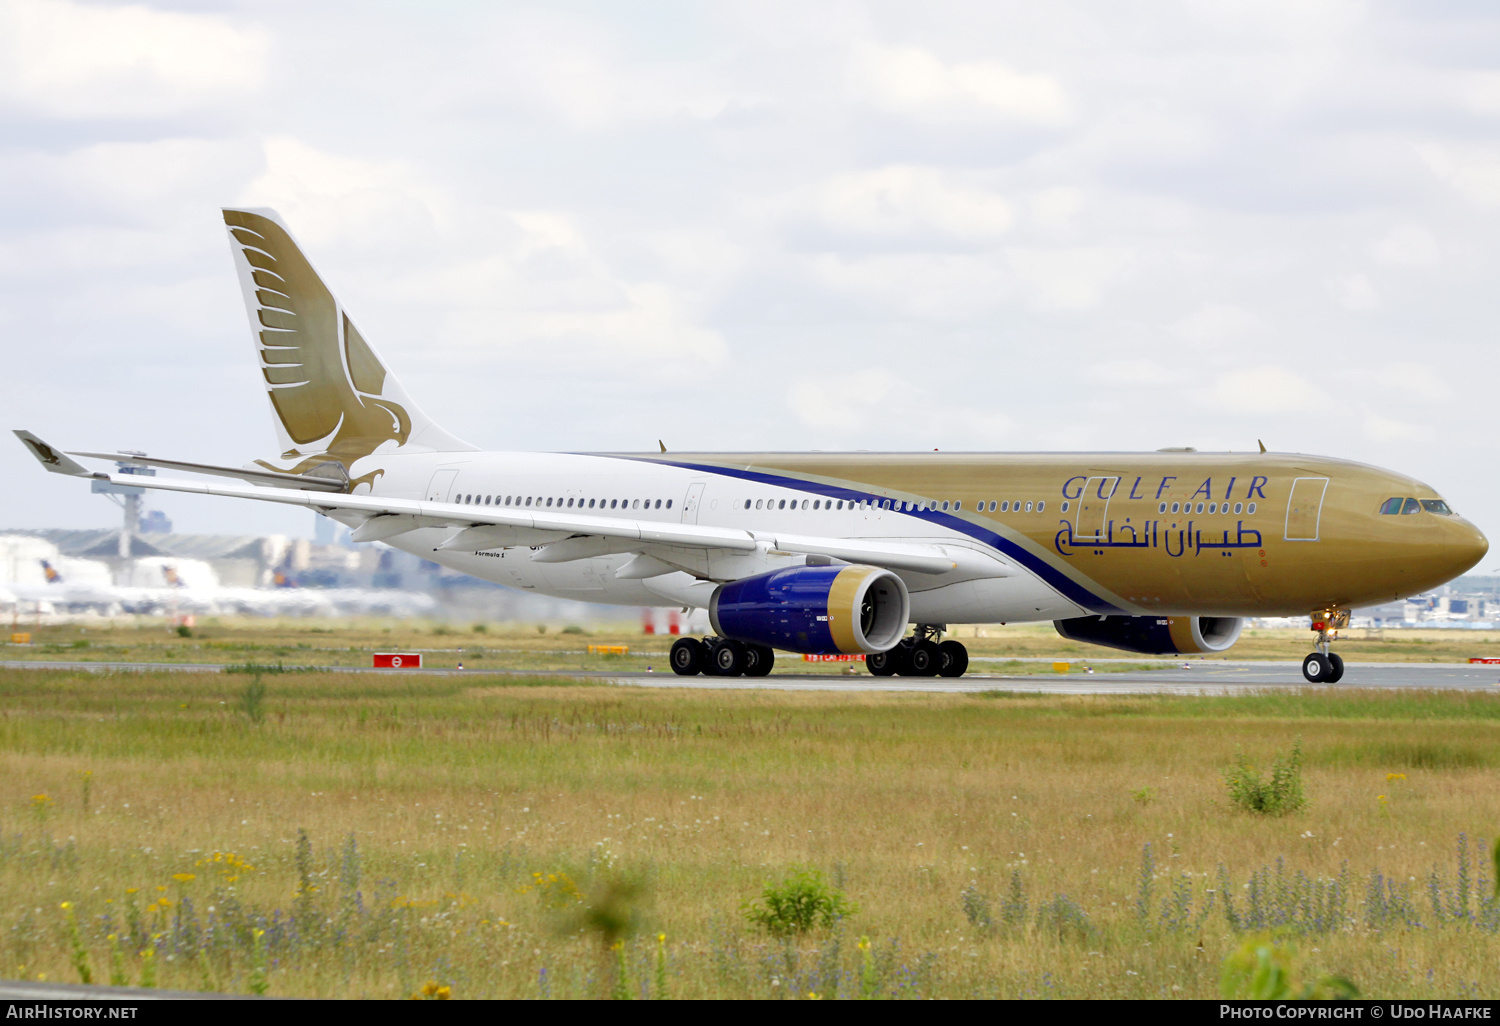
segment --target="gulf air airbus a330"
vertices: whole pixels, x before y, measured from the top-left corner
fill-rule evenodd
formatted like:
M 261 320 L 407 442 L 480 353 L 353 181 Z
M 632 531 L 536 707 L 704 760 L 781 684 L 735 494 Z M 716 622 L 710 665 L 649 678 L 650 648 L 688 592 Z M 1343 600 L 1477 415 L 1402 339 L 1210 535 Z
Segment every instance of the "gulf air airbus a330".
M 1316 649 L 1302 664 L 1309 682 L 1337 682 L 1344 666 L 1329 644 L 1353 608 L 1405 597 L 1442 584 L 1475 565 L 1487 550 L 1487 539 L 1428 486 L 1403 475 L 1344 460 L 1292 454 L 1165 451 L 1146 453 L 521 453 L 481 451 L 442 430 L 407 396 L 272 210 L 228 209 L 223 212 L 281 445 L 280 455 L 235 468 L 117 453 L 76 452 L 70 455 L 204 475 L 208 480 L 94 473 L 28 431 L 15 432 L 51 472 L 133 486 L 304 505 L 349 526 L 356 542 L 380 541 L 474 576 L 559 597 L 597 603 L 707 607 L 715 636 L 675 641 L 670 661 L 677 674 L 765 675 L 776 651 L 863 654 L 874 675 L 960 676 L 969 662 L 963 645 L 940 637 L 948 624 L 1052 620 L 1066 638 L 1145 654 L 1223 652 L 1239 638 L 1243 617 L 1311 614 Z

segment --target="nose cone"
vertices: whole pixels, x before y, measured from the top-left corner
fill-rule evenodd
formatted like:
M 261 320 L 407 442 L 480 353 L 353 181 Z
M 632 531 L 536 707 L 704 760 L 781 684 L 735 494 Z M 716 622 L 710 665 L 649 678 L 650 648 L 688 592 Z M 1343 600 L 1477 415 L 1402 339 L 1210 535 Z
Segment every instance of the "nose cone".
M 1479 529 L 1465 520 L 1455 518 L 1447 524 L 1444 541 L 1445 554 L 1451 562 L 1453 569 L 1451 575 L 1456 577 L 1472 568 L 1485 556 L 1489 547 L 1487 539 Z

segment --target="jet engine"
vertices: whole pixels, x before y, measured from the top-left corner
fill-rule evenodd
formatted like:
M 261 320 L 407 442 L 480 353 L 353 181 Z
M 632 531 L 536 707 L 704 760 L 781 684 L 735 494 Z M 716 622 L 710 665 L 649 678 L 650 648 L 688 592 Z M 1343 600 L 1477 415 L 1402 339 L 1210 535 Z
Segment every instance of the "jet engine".
M 1089 616 L 1053 621 L 1057 632 L 1067 639 L 1143 654 L 1177 654 L 1223 652 L 1239 639 L 1244 619 L 1230 617 L 1168 616 Z
M 723 584 L 714 592 L 708 609 L 714 632 L 725 638 L 807 654 L 867 654 L 888 651 L 902 639 L 909 620 L 910 599 L 904 581 L 890 570 L 864 565 L 790 567 Z

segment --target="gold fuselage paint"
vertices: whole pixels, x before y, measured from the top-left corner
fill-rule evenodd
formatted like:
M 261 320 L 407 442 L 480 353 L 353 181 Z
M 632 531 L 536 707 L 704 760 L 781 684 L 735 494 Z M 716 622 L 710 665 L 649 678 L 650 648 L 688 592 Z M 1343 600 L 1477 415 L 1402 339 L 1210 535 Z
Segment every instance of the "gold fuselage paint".
M 657 462 L 700 467 L 747 480 L 809 486 L 809 494 L 856 494 L 873 500 L 939 506 L 918 514 L 955 526 L 1055 580 L 1071 583 L 1096 600 L 1088 607 L 1103 612 L 1222 615 L 1290 615 L 1375 604 L 1411 596 L 1450 580 L 1475 565 L 1488 549 L 1483 533 L 1459 515 L 1379 513 L 1382 503 L 1393 497 L 1437 499 L 1434 489 L 1410 477 L 1352 461 L 1294 454 L 1128 453 L 936 453 L 673 454 L 656 457 Z

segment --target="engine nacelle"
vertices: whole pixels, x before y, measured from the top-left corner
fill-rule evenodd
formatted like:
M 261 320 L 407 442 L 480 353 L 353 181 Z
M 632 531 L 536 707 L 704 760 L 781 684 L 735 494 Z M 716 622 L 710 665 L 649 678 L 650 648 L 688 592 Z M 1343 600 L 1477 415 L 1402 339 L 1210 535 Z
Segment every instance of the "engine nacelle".
M 904 581 L 887 569 L 861 565 L 838 566 L 800 566 L 777 570 L 721 585 L 713 595 L 708 610 L 714 631 L 720 636 L 794 652 L 814 654 L 865 654 L 889 651 L 903 638 L 909 619 L 910 601 Z
M 1183 616 L 1089 616 L 1053 621 L 1057 632 L 1067 639 L 1143 654 L 1178 654 L 1223 652 L 1238 640 L 1243 626 L 1243 618 Z

